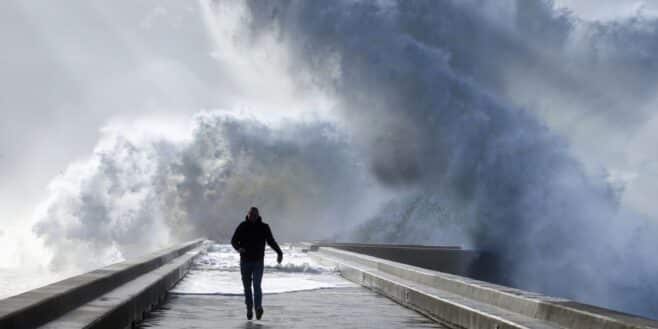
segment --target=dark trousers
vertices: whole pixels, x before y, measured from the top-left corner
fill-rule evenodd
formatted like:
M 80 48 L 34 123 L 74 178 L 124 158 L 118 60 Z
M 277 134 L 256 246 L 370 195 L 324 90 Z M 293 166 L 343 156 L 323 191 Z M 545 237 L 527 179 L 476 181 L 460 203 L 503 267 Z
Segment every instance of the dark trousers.
M 241 276 L 244 289 L 245 301 L 246 307 L 251 309 L 253 305 L 257 309 L 262 308 L 262 295 L 261 284 L 264 267 L 263 261 L 247 261 L 241 260 L 240 263 Z M 253 281 L 253 298 L 251 287 Z

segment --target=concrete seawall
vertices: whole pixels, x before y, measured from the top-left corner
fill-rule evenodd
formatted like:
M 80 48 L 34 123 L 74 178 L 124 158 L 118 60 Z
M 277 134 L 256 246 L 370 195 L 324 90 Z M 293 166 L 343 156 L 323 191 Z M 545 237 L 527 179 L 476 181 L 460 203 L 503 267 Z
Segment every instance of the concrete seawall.
M 514 328 L 592 328 L 621 329 L 658 328 L 658 321 L 651 320 L 564 299 L 551 297 L 498 285 L 461 276 L 427 269 L 385 259 L 325 246 L 312 246 L 310 255 L 324 263 L 336 266 L 345 278 L 376 291 L 407 307 L 414 309 L 452 328 L 482 328 L 491 329 Z M 377 252 L 384 253 L 392 247 L 386 246 Z
M 0 301 L 0 329 L 29 328 L 124 328 L 141 319 L 144 313 L 163 300 L 168 290 L 185 275 L 193 259 L 203 248 L 203 239 L 198 239 L 171 247 L 136 259 L 115 264 L 58 282 Z
M 334 243 L 323 242 L 313 244 L 318 247 L 329 247 L 358 253 L 437 271 L 463 276 L 500 284 L 506 284 L 498 275 L 497 263 L 493 255 L 479 251 L 463 249 L 457 246 L 433 246 L 390 244 L 342 243 Z

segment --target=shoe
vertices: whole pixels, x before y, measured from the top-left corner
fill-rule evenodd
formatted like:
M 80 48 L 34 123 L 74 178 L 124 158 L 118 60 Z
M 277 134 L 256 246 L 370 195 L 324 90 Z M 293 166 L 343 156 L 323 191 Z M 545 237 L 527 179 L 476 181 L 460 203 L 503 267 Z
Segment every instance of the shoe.
M 256 319 L 259 320 L 260 320 L 263 314 L 263 310 L 262 308 L 258 308 L 257 310 L 256 308 Z
M 253 316 L 253 313 L 251 308 L 248 308 L 247 311 L 247 318 L 248 320 L 252 320 Z

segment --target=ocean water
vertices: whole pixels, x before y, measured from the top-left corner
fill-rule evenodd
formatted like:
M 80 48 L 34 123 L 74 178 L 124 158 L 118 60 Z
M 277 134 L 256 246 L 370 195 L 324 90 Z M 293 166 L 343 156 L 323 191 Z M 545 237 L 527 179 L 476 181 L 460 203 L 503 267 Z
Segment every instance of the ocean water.
M 38 288 L 74 275 L 73 273 L 54 273 L 45 269 L 5 268 L 0 268 L 0 300 L 23 293 L 30 290 Z

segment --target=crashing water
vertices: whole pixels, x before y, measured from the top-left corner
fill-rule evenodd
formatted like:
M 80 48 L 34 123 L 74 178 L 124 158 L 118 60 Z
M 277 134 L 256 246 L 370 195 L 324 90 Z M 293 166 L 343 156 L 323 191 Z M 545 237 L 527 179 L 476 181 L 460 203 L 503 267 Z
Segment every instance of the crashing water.
M 284 260 L 281 265 L 276 263 L 276 255 L 269 247 L 266 251 L 264 273 L 262 284 L 263 293 L 267 294 L 330 288 L 351 287 L 355 285 L 343 279 L 334 268 L 323 266 L 314 261 L 303 251 L 301 246 L 292 244 L 283 244 Z M 240 276 L 239 261 L 239 255 L 230 245 L 214 244 L 209 247 L 208 251 L 195 259 L 191 269 L 184 279 L 170 291 L 174 294 L 227 295 L 244 295 Z

